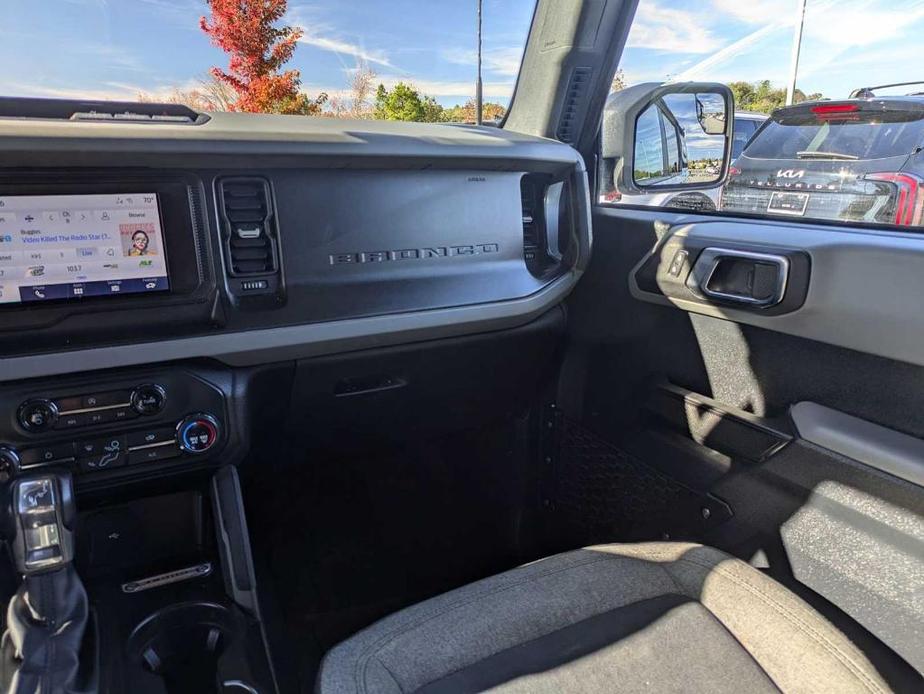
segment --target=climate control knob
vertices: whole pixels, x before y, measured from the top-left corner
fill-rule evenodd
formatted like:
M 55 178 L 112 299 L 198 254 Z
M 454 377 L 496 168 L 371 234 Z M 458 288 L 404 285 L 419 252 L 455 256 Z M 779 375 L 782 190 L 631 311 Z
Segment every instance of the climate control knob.
M 179 423 L 176 430 L 177 442 L 183 452 L 194 454 L 202 454 L 211 449 L 218 440 L 220 432 L 219 425 L 215 417 L 208 414 L 201 413 L 188 416 Z
M 6 483 L 16 475 L 19 469 L 20 461 L 19 455 L 14 449 L 4 446 L 0 446 L 0 484 Z
M 26 430 L 30 432 L 40 432 L 50 429 L 54 424 L 57 419 L 58 413 L 57 407 L 52 401 L 44 399 L 33 399 L 22 404 L 18 412 L 18 419 L 21 426 Z
M 134 389 L 131 395 L 130 400 L 132 408 L 141 415 L 153 415 L 162 411 L 166 403 L 166 391 L 162 386 L 155 384 L 146 384 L 138 386 Z

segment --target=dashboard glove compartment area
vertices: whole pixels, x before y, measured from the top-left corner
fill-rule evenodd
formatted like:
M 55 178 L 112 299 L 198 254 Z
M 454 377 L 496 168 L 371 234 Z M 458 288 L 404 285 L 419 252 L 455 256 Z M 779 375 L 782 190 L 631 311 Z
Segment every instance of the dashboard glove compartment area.
M 525 410 L 545 379 L 552 377 L 556 350 L 564 333 L 564 311 L 559 306 L 528 325 L 513 330 L 298 361 L 287 425 L 288 438 L 302 445 L 342 448 L 377 441 L 395 442 L 412 438 L 420 439 L 454 430 L 475 428 L 495 419 L 511 417 Z

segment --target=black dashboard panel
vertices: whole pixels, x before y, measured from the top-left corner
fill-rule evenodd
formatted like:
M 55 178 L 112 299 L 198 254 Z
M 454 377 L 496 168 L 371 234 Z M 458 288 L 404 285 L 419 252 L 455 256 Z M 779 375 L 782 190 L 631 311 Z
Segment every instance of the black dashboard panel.
M 164 220 L 172 292 L 163 295 L 0 311 L 0 382 L 91 369 L 205 357 L 243 366 L 373 346 L 464 334 L 525 324 L 563 299 L 587 264 L 590 248 L 587 178 L 579 155 L 566 145 L 491 128 L 341 121 L 295 117 L 216 114 L 202 126 L 115 124 L 0 120 L 2 192 L 118 190 L 147 180 L 173 192 L 172 211 Z M 274 253 L 264 273 L 241 278 L 228 246 L 235 232 L 227 219 L 226 182 L 256 181 L 266 185 L 265 227 Z M 535 180 L 535 199 L 526 200 L 522 180 Z M 535 262 L 537 243 L 543 263 Z
M 287 289 L 287 304 L 277 310 L 236 316 L 229 321 L 246 327 L 334 320 L 496 301 L 527 296 L 547 283 L 532 276 L 523 261 L 523 233 L 519 186 L 521 173 L 478 171 L 274 171 L 259 172 L 273 183 L 277 205 Z

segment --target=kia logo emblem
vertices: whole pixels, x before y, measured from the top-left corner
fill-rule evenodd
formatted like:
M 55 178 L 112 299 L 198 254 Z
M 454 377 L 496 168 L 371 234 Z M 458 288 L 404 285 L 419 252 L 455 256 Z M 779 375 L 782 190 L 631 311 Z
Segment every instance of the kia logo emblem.
M 777 178 L 802 178 L 804 175 L 804 170 L 796 170 L 791 169 L 787 170 L 779 170 L 777 174 Z

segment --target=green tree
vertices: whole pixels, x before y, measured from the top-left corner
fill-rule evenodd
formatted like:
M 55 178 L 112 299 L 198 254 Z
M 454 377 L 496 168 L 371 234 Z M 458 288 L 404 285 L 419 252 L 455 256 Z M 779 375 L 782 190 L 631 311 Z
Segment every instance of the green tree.
M 399 82 L 389 91 L 382 83 L 377 87 L 374 106 L 374 118 L 382 120 L 428 122 L 437 122 L 442 120 L 443 108 L 432 97 L 424 96 L 410 84 Z
M 736 109 L 744 111 L 753 111 L 769 113 L 775 109 L 785 105 L 786 92 L 785 88 L 774 88 L 768 79 L 754 82 L 732 82 L 728 85 L 735 97 Z M 819 92 L 807 95 L 797 88 L 794 95 L 794 103 L 810 100 L 818 100 L 826 98 Z
M 460 104 L 444 109 L 442 115 L 443 122 L 464 123 L 475 124 L 476 116 L 476 109 L 474 99 L 469 99 L 464 104 Z M 484 123 L 488 123 L 502 119 L 506 112 L 505 107 L 500 104 L 492 102 L 484 102 L 482 114 Z

